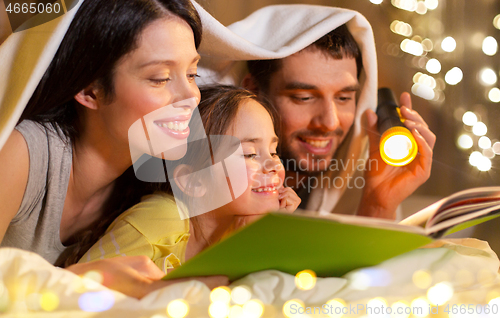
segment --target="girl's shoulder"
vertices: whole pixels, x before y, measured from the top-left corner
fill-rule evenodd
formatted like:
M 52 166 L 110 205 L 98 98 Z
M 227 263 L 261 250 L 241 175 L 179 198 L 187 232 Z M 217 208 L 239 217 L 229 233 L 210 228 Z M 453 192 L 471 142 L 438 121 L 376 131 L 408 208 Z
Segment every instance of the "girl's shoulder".
M 169 194 L 160 192 L 156 193 L 142 197 L 141 201 L 121 214 L 111 225 L 108 229 L 108 231 L 121 224 L 126 223 L 130 225 L 143 234 L 148 233 L 147 236 L 152 238 L 165 235 L 165 233 L 189 233 L 189 219 L 181 219 L 176 202 L 173 196 Z

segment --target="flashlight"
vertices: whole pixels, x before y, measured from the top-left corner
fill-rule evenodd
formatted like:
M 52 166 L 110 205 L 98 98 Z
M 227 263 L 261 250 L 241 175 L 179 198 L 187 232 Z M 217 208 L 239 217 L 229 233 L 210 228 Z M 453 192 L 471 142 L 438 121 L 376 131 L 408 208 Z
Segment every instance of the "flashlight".
M 380 88 L 378 91 L 378 103 L 376 112 L 378 117 L 378 130 L 381 135 L 380 144 L 380 154 L 383 161 L 392 166 L 403 166 L 410 163 L 416 157 L 418 150 L 417 144 L 412 134 L 403 124 L 404 120 L 401 116 L 400 109 L 395 100 L 393 92 L 388 88 Z

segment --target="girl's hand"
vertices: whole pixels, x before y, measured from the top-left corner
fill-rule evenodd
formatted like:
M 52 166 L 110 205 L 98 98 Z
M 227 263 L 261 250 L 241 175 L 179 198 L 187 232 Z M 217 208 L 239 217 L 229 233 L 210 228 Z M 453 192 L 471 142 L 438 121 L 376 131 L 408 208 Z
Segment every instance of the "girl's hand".
M 301 201 L 301 200 L 292 188 L 283 187 L 279 189 L 279 196 L 280 206 L 279 211 L 283 212 L 287 212 L 291 213 L 295 211 L 299 205 Z

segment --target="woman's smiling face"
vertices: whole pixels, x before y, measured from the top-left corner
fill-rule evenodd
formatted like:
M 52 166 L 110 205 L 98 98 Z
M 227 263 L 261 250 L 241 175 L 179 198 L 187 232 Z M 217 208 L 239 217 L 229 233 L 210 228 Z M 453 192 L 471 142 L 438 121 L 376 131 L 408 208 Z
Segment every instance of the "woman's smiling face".
M 195 81 L 199 56 L 196 50 L 193 32 L 186 22 L 176 17 L 169 17 L 154 22 L 147 26 L 139 36 L 136 49 L 124 56 L 116 65 L 114 75 L 114 95 L 111 103 L 100 106 L 100 118 L 109 138 L 115 144 L 111 146 L 123 151 L 123 145 L 129 145 L 133 161 L 135 152 L 139 156 L 145 153 L 173 160 L 184 156 L 189 129 L 187 125 L 191 118 L 192 112 L 199 102 L 200 94 Z

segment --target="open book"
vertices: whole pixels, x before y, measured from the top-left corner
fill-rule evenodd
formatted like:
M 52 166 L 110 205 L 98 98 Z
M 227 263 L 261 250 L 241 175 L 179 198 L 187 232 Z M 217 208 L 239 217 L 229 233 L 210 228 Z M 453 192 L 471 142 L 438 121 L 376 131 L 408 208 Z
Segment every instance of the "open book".
M 313 212 L 303 211 L 294 214 L 276 213 L 267 214 L 255 222 L 239 230 L 225 239 L 203 251 L 163 278 L 167 279 L 196 276 L 225 275 L 234 280 L 253 272 L 270 269 L 274 269 L 293 274 L 305 269 L 314 270 L 319 277 L 337 277 L 358 268 L 376 265 L 385 260 L 423 246 L 442 236 L 486 221 L 500 215 L 500 187 L 486 187 L 462 191 L 443 199 L 405 219 L 400 224 L 386 220 L 356 216 L 336 215 L 320 216 Z M 425 227 L 418 226 L 425 223 Z

